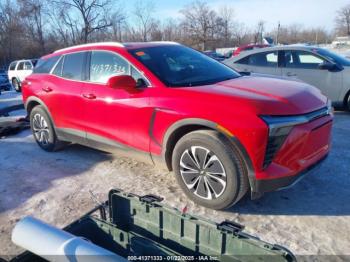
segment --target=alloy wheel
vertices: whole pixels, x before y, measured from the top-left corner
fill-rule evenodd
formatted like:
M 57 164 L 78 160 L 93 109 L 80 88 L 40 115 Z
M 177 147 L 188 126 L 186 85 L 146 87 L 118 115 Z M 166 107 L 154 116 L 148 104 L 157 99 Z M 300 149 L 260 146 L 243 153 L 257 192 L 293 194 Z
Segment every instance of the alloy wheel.
M 180 159 L 180 172 L 183 180 L 188 189 L 194 194 L 198 197 L 203 199 L 210 200 L 215 199 L 219 197 L 224 193 L 227 183 L 227 179 L 225 170 L 220 160 L 213 152 L 206 148 L 199 146 L 191 146 L 189 149 L 185 150 Z
M 33 129 L 34 135 L 36 139 L 40 144 L 45 145 L 49 144 L 50 131 L 47 123 L 44 117 L 38 113 L 33 116 Z

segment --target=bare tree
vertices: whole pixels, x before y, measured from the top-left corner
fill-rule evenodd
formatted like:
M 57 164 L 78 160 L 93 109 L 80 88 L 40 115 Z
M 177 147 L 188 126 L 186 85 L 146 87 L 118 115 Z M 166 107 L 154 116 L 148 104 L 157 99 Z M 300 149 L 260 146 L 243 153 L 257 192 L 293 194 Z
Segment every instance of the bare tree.
M 219 11 L 219 16 L 222 22 L 222 31 L 223 45 L 226 46 L 230 46 L 231 38 L 232 37 L 233 23 L 234 12 L 233 8 L 227 6 L 223 6 Z
M 28 38 L 33 39 L 38 45 L 39 50 L 44 54 L 46 51 L 45 41 L 44 34 L 44 22 L 45 24 L 44 18 L 45 14 L 44 8 L 45 4 L 43 1 L 37 0 L 18 0 L 20 8 L 20 14 L 25 22 L 26 32 L 28 32 Z
M 73 42 L 77 42 L 77 39 L 79 42 L 88 43 L 90 35 L 96 31 L 104 29 L 112 26 L 109 16 L 109 11 L 111 3 L 110 0 L 62 0 L 60 1 L 53 1 L 55 7 L 59 9 L 59 14 L 58 18 L 67 26 L 70 32 L 71 36 L 74 40 Z M 79 17 L 76 16 L 76 11 L 79 15 Z
M 255 43 L 259 43 L 261 44 L 263 40 L 263 35 L 265 28 L 265 22 L 261 20 L 260 20 L 257 25 L 254 35 L 254 41 Z
M 123 9 L 121 7 L 116 10 L 115 10 L 111 16 L 111 21 L 112 37 L 113 41 L 115 39 L 120 42 L 122 42 L 122 32 L 126 22 L 126 16 L 123 14 L 125 13 Z
M 136 24 L 137 30 L 133 29 L 133 30 L 135 34 L 139 33 L 141 35 L 142 41 L 147 41 L 152 30 L 155 26 L 156 24 L 154 19 L 152 16 L 154 12 L 154 5 L 153 1 L 147 0 L 142 0 L 144 1 L 138 0 L 135 4 L 133 13 L 136 19 Z
M 12 1 L 8 0 L 0 2 L 0 43 L 1 47 L 0 52 L 2 66 L 7 64 L 12 61 L 10 60 L 20 58 L 21 52 L 19 52 L 20 48 L 16 43 L 17 43 L 23 39 L 23 27 L 18 18 L 19 16 L 19 12 L 18 8 L 14 5 Z
M 234 45 L 239 46 L 243 44 L 246 44 L 251 41 L 251 34 L 245 24 L 241 23 L 236 23 L 233 29 L 233 33 L 232 31 L 233 37 L 233 41 Z
M 184 16 L 184 26 L 188 34 L 193 40 L 193 44 L 198 45 L 204 50 L 207 49 L 208 43 L 211 39 L 212 34 L 211 30 L 213 30 L 213 25 L 212 21 L 214 21 L 217 15 L 215 11 L 211 10 L 205 2 L 195 1 L 180 11 Z
M 339 11 L 338 9 L 336 20 L 336 28 L 339 34 L 345 34 L 349 36 L 350 36 L 350 4 L 348 4 L 340 9 Z

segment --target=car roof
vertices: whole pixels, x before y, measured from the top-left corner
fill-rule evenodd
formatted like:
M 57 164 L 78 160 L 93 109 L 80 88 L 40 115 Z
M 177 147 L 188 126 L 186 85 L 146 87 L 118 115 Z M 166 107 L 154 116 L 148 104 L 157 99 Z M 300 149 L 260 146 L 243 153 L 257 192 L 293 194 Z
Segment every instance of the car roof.
M 286 45 L 284 46 L 275 46 L 257 49 L 246 51 L 241 53 L 237 56 L 230 58 L 231 61 L 236 61 L 249 55 L 266 52 L 272 51 L 291 50 L 311 51 L 315 50 L 319 50 L 320 48 L 315 46 L 295 45 Z
M 165 45 L 179 45 L 179 44 L 175 42 L 163 41 L 154 41 L 152 42 L 129 42 L 125 43 L 113 42 L 103 42 L 91 43 L 79 45 L 77 45 L 65 48 L 54 51 L 53 54 L 61 53 L 62 54 L 73 51 L 77 50 L 82 51 L 82 49 L 86 48 L 97 47 L 112 47 L 130 49 L 134 49 L 141 48 L 158 46 Z M 48 55 L 46 56 L 51 56 L 52 54 Z
M 36 59 L 19 59 L 21 60 L 16 60 L 11 62 L 10 64 L 15 63 L 28 61 L 32 62 L 34 60 L 38 60 Z

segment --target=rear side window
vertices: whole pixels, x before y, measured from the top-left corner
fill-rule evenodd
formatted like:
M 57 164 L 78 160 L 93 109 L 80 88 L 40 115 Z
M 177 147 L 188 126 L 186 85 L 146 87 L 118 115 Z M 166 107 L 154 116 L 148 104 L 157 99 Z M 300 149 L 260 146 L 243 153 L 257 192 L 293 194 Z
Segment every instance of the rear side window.
M 9 69 L 10 70 L 15 70 L 16 64 L 18 62 L 14 62 L 10 64 Z
M 32 70 L 33 67 L 31 63 L 27 61 L 27 62 L 24 63 L 24 70 Z
M 249 64 L 249 62 L 250 56 L 247 56 L 243 58 L 235 62 L 235 63 L 240 64 L 247 64 L 245 65 Z
M 33 73 L 42 74 L 46 74 L 50 73 L 51 70 L 56 63 L 60 57 L 61 56 L 56 56 L 52 57 L 44 59 L 40 59 L 37 63 L 33 71 Z
M 74 53 L 65 55 L 64 60 L 62 72 L 62 77 L 69 79 L 76 80 L 83 80 L 83 72 L 85 56 L 86 52 L 81 52 L 77 53 Z
M 17 70 L 24 70 L 24 62 L 20 62 L 17 68 Z
M 253 54 L 242 59 L 236 62 L 237 63 L 241 64 L 245 64 L 253 66 L 272 67 L 277 67 L 278 65 L 278 52 L 276 51 L 272 51 L 274 52 L 266 52 Z
M 90 76 L 90 81 L 94 82 L 103 83 L 107 83 L 108 79 L 112 76 L 117 75 L 124 75 L 129 74 L 129 63 L 118 55 L 109 52 L 99 51 L 94 51 L 91 53 Z
M 52 73 L 57 76 L 62 76 L 62 71 L 64 59 L 64 56 L 62 56 L 58 63 L 56 65 Z

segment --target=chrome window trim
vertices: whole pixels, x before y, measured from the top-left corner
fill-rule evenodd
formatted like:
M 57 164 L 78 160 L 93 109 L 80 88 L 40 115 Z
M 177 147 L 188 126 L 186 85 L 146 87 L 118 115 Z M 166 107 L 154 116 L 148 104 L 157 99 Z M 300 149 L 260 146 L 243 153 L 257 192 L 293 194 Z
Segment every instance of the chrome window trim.
M 125 61 L 128 65 L 129 73 L 128 75 L 130 75 L 131 70 L 131 66 L 143 76 L 147 82 L 148 86 L 144 88 L 150 88 L 154 87 L 154 86 L 150 80 L 145 76 L 144 72 L 140 70 L 133 64 L 128 60 L 121 55 L 115 52 L 109 50 L 97 49 L 95 50 L 84 50 L 73 52 L 68 53 L 64 54 L 61 54 L 61 58 L 59 59 L 58 60 L 52 69 L 49 73 L 49 74 L 62 79 L 69 81 L 84 83 L 92 84 L 96 84 L 104 86 L 108 85 L 106 84 L 108 83 L 94 82 L 93 82 L 89 80 L 75 80 L 67 78 L 61 77 L 63 76 L 58 76 L 52 73 L 61 59 L 64 59 L 65 56 L 71 54 L 86 52 L 100 51 L 101 52 L 108 52 L 118 56 Z M 63 71 L 63 66 L 62 69 Z

